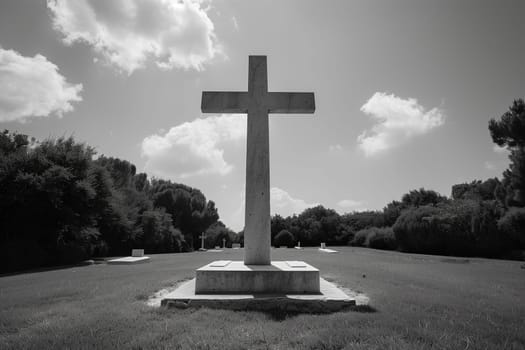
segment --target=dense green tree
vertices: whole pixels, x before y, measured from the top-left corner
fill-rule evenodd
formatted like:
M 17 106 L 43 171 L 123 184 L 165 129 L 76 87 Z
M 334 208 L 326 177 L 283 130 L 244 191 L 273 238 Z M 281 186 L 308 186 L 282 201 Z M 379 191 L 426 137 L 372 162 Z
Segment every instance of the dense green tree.
M 188 250 L 182 231 L 192 239 L 219 218 L 213 201 L 208 201 L 200 191 L 184 185 L 161 180 L 150 181 L 145 174 L 136 174 L 136 167 L 128 161 L 102 156 L 94 161 L 95 151 L 87 145 L 65 137 L 37 142 L 24 135 L 5 131 L 0 134 L 0 242 L 9 252 L 0 256 L 0 272 L 51 264 L 76 262 L 91 256 L 96 256 L 128 254 L 132 247 L 144 247 L 149 253 Z
M 341 219 L 347 227 L 349 227 L 355 232 L 366 228 L 373 227 L 381 227 L 385 226 L 385 219 L 383 213 L 378 211 L 364 211 L 360 212 L 356 212 L 342 215 Z
M 236 242 L 237 238 L 237 234 L 230 229 L 225 226 L 221 221 L 217 221 L 208 227 L 205 232 L 205 247 L 217 247 L 215 246 L 223 247 L 223 240 L 224 238 L 226 247 L 231 247 L 232 243 Z
M 514 100 L 508 111 L 505 112 L 501 117 L 499 121 L 492 119 L 489 122 L 489 130 L 492 138 L 495 143 L 502 147 L 504 146 L 513 148 L 516 147 L 521 147 L 525 146 L 525 104 L 524 100 L 520 98 L 521 99 Z
M 273 242 L 276 235 L 287 227 L 287 222 L 281 215 L 277 214 L 275 214 L 275 215 L 271 217 L 271 242 Z
M 489 120 L 489 131 L 494 142 L 501 147 L 507 147 L 510 151 L 509 158 L 511 162 L 509 168 L 504 173 L 502 182 L 506 191 L 505 204 L 509 206 L 516 206 L 521 207 L 525 206 L 525 103 L 523 99 L 517 99 L 501 117 L 499 121 L 494 119 Z
M 96 214 L 93 209 L 92 202 L 96 195 L 96 191 L 90 184 L 88 176 L 93 149 L 83 144 L 76 143 L 72 138 L 49 139 L 30 147 L 26 136 L 4 132 L 1 137 L 0 172 L 0 229 L 3 241 L 20 246 L 38 247 L 44 253 L 35 255 L 46 256 L 41 263 L 67 262 L 75 258 L 75 254 L 69 254 L 73 250 L 77 252 L 76 258 L 80 259 L 90 255 L 92 242 L 98 240 L 99 232 L 94 226 Z M 19 244 L 13 242 L 26 242 Z
M 293 234 L 286 230 L 282 230 L 275 236 L 274 241 L 274 246 L 278 247 L 283 246 L 289 247 L 290 248 L 294 247 L 295 241 Z
M 500 256 L 510 249 L 511 242 L 498 230 L 496 223 L 502 212 L 501 206 L 495 201 L 456 200 L 442 203 L 436 206 L 429 205 L 409 208 L 403 211 L 393 227 L 397 242 L 404 251 L 423 253 L 454 255 L 461 255 Z
M 461 199 L 482 200 L 493 200 L 497 199 L 499 191 L 501 187 L 501 182 L 496 178 L 490 178 L 485 181 L 477 180 L 473 181 L 470 183 L 457 184 L 452 186 L 452 199 L 457 200 Z
M 305 209 L 297 218 L 300 227 L 305 230 L 307 241 L 314 246 L 324 242 L 331 244 L 335 243 L 335 238 L 338 234 L 337 230 L 340 222 L 340 215 L 335 210 L 326 208 L 321 205 L 319 205 L 312 208 Z
M 436 192 L 432 190 L 425 190 L 423 187 L 418 190 L 412 190 L 408 193 L 403 195 L 401 202 L 406 208 L 411 206 L 416 207 L 428 205 L 434 205 L 441 202 L 446 201 L 446 197 L 443 196 Z
M 499 230 L 511 240 L 515 242 L 514 249 L 525 249 L 525 208 L 514 207 L 509 209 L 502 218 L 498 221 L 497 225 Z
M 145 211 L 141 216 L 142 232 L 141 239 L 134 244 L 138 248 L 143 248 L 148 251 L 153 252 L 167 253 L 168 252 L 178 252 L 182 251 L 183 243 L 184 240 L 181 232 L 173 227 L 171 216 L 166 213 L 164 209 L 156 209 Z
M 181 231 L 187 241 L 193 249 L 197 249 L 199 245 L 199 241 L 198 236 L 204 231 L 219 218 L 217 210 L 213 201 L 207 201 L 205 197 L 199 190 L 180 184 L 173 183 L 170 181 L 155 179 L 151 183 L 149 192 L 153 201 L 155 207 L 162 207 L 172 216 L 173 226 Z
M 402 210 L 406 208 L 406 205 L 399 201 L 394 200 L 386 205 L 383 209 L 384 222 L 385 226 L 391 226 L 395 223 L 397 219 L 401 214 Z
M 397 249 L 397 242 L 394 235 L 392 228 L 390 227 L 377 228 L 376 226 L 357 231 L 353 239 L 350 243 L 355 246 L 361 246 L 373 248 L 377 249 L 392 250 Z

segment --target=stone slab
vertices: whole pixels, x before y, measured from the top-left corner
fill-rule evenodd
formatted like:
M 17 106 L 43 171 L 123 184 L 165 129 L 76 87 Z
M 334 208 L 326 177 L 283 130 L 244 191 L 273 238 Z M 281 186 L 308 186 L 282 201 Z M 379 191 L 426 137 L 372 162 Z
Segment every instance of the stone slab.
M 144 263 L 149 261 L 151 257 L 143 256 L 141 257 L 126 257 L 109 260 L 106 262 L 109 264 L 129 264 Z
M 304 262 L 298 262 L 274 261 L 269 265 L 246 265 L 241 261 L 232 261 L 228 263 L 224 261 L 217 261 L 206 265 L 196 270 L 196 294 L 258 293 L 319 293 L 319 270 L 312 266 Z
M 289 266 L 293 268 L 307 267 L 306 263 L 305 263 L 302 261 L 285 261 L 285 263 Z
M 355 307 L 357 301 L 348 295 L 334 284 L 329 282 L 319 277 L 320 292 L 315 294 L 285 294 L 281 293 L 265 294 L 195 294 L 196 279 L 190 280 L 182 284 L 174 291 L 164 296 L 161 302 L 163 306 L 183 308 L 192 307 L 205 307 L 223 309 L 240 310 L 279 311 L 289 312 L 322 313 L 335 312 Z
M 338 253 L 338 251 L 332 249 L 326 248 L 319 248 L 319 251 L 327 253 Z
M 208 266 L 213 267 L 225 267 L 231 263 L 233 261 L 229 260 L 218 260 L 209 264 Z

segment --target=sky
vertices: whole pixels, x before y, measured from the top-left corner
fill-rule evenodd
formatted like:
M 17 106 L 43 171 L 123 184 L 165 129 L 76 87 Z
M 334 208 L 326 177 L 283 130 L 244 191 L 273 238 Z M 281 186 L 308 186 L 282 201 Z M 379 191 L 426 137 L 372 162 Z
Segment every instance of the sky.
M 0 5 L 0 129 L 15 131 L 40 139 L 69 136 L 95 147 L 98 154 L 125 159 L 135 164 L 139 172 L 196 187 L 217 204 L 221 221 L 236 231 L 243 229 L 246 152 L 246 115 L 202 114 L 200 108 L 201 91 L 247 91 L 248 55 L 267 55 L 269 91 L 315 92 L 316 113 L 301 115 L 270 115 L 271 211 L 286 216 L 319 204 L 342 213 L 364 210 L 379 210 L 408 191 L 422 187 L 450 196 L 451 185 L 500 176 L 509 165 L 508 150 L 495 148 L 488 131 L 488 120 L 501 117 L 515 99 L 525 97 L 525 1 L 446 0 L 264 1 L 77 0 L 73 1 L 1 0 Z

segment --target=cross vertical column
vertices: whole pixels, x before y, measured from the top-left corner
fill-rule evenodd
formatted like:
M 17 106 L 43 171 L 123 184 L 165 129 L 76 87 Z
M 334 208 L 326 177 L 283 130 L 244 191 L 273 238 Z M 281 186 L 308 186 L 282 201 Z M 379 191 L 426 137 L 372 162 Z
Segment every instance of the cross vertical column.
M 268 93 L 266 56 L 249 56 L 248 105 L 247 138 L 246 179 L 246 195 L 244 241 L 245 254 L 243 262 L 247 265 L 271 265 L 270 251 L 271 247 L 270 220 L 270 183 L 269 160 L 269 130 L 267 101 Z
M 267 67 L 266 56 L 249 56 L 249 79 L 247 92 L 237 91 L 224 92 L 216 91 L 204 91 L 202 95 L 201 109 L 203 113 L 247 113 L 247 136 L 245 222 L 244 239 L 245 244 L 244 265 L 271 265 L 270 184 L 269 161 L 269 132 L 268 117 L 270 113 L 313 113 L 315 109 L 314 93 L 300 92 L 268 92 Z

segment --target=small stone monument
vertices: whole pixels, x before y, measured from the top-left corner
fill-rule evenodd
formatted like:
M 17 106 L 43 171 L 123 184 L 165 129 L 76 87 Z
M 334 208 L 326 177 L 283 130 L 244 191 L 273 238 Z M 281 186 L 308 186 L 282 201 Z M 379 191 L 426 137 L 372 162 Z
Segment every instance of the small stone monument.
M 132 249 L 132 255 L 130 256 L 135 257 L 143 257 L 144 255 L 144 249 Z
M 205 246 L 205 236 L 204 232 L 198 237 L 201 238 L 201 248 L 199 248 L 199 251 L 206 251 Z
M 326 243 L 324 242 L 322 242 L 320 247 L 319 250 L 320 251 L 326 253 L 337 253 L 338 251 L 331 249 L 330 249 L 326 247 Z
M 150 259 L 150 257 L 144 256 L 144 249 L 132 249 L 131 256 L 113 259 L 107 261 L 108 264 L 131 264 L 148 262 Z

